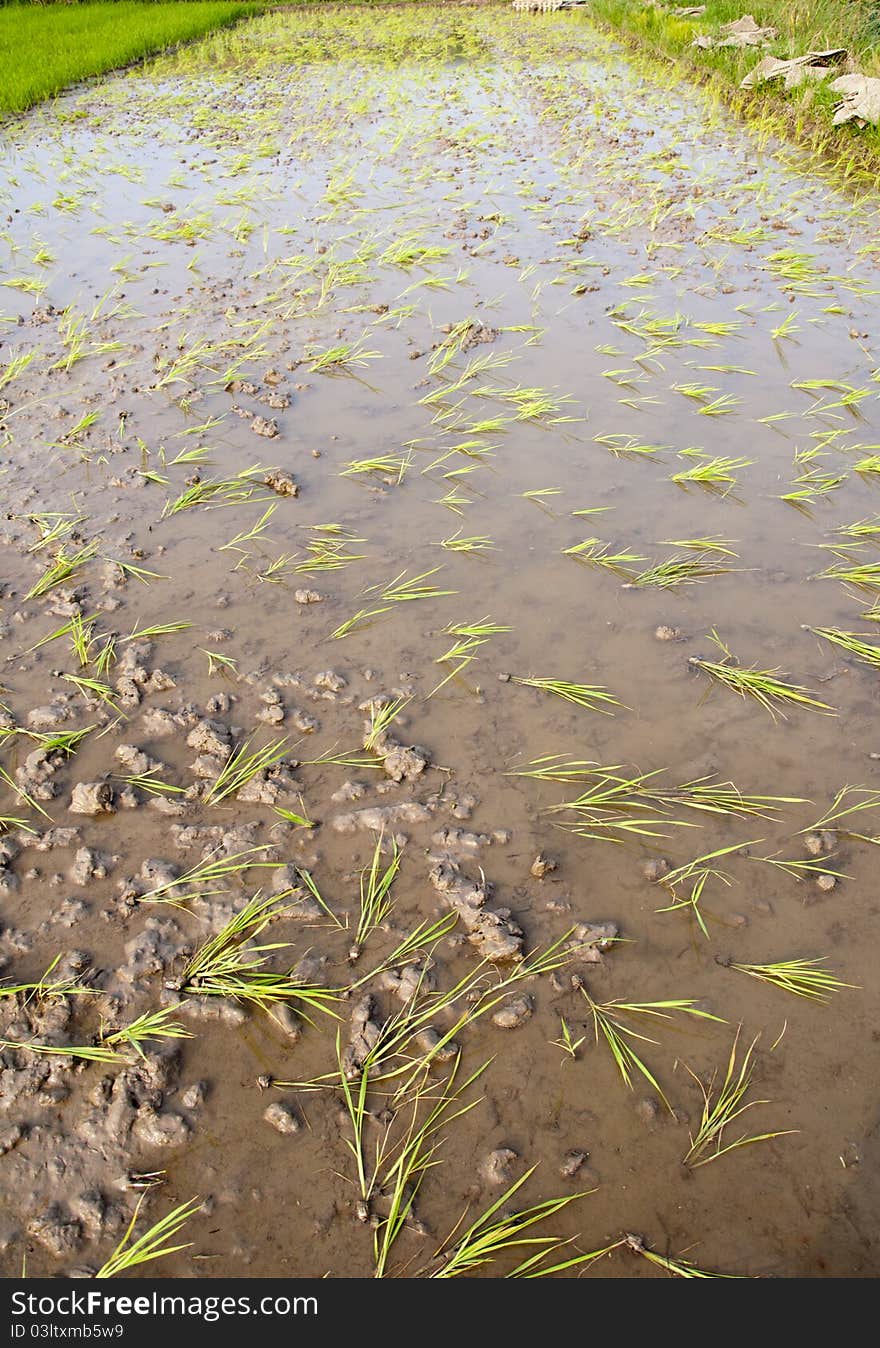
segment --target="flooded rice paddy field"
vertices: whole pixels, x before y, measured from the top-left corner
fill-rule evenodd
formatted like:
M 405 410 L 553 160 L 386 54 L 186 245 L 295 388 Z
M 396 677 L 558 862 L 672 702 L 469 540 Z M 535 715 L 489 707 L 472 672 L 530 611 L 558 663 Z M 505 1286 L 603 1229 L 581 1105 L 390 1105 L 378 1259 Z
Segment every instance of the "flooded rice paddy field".
M 3 184 L 0 850 L 2 1255 L 5 1274 L 62 1275 L 103 1265 L 144 1194 L 139 1229 L 198 1197 L 164 1275 L 503 1276 L 544 1248 L 537 1272 L 609 1248 L 554 1275 L 870 1276 L 878 1271 L 876 876 L 880 539 L 876 199 L 849 200 L 783 147 L 764 144 L 699 93 L 632 62 L 580 17 L 482 9 L 280 12 L 64 98 L 5 127 Z M 476 1264 L 468 1228 L 501 1199 L 499 1213 L 582 1193 L 531 1230 L 559 1241 Z

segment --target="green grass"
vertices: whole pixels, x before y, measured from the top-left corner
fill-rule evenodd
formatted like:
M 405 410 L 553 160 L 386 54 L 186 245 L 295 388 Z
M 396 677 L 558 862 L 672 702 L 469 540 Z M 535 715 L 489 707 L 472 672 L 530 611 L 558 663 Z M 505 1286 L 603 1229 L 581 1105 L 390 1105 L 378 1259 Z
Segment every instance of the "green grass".
M 783 91 L 779 80 L 741 91 L 741 82 L 766 53 L 784 59 L 816 50 L 844 47 L 855 57 L 859 71 L 872 77 L 880 74 L 878 47 L 880 17 L 874 0 L 758 0 L 746 5 L 737 0 L 708 0 L 703 15 L 679 19 L 670 12 L 674 5 L 646 4 L 639 0 L 592 0 L 586 11 L 590 20 L 612 28 L 651 53 L 674 61 L 758 126 L 760 132 L 786 135 L 833 164 L 835 171 L 851 181 L 875 181 L 880 159 L 880 127 L 856 128 L 854 124 L 832 127 L 832 115 L 837 96 L 824 84 L 807 83 L 792 91 Z M 759 25 L 776 27 L 779 36 L 766 48 L 700 50 L 691 44 L 698 34 L 717 35 L 719 27 L 750 12 Z
M 187 0 L 183 3 L 129 3 L 121 0 L 117 3 L 69 4 L 54 6 L 13 5 L 0 8 L 0 113 L 20 112 L 82 80 L 105 73 L 259 12 L 263 5 L 237 2 L 210 3 L 205 0 Z

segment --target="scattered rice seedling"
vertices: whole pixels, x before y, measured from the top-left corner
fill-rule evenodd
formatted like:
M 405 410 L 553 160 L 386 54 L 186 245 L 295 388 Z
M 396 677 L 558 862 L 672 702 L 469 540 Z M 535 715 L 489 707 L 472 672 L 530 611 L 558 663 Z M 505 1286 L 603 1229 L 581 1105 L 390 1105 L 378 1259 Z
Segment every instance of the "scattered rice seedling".
M 599 711 L 605 714 L 614 714 L 607 711 L 608 706 L 622 706 L 618 699 L 600 686 L 589 685 L 548 678 L 511 676 L 511 681 L 521 686 L 531 687 L 551 694 L 589 710 Z
M 672 481 L 680 485 L 694 484 L 715 490 L 724 487 L 729 491 L 737 485 L 737 471 L 753 465 L 755 461 L 744 457 L 708 456 L 698 449 L 681 451 L 680 457 L 690 456 L 699 459 L 692 467 L 670 475 Z
M 775 719 L 779 715 L 786 719 L 784 708 L 793 707 L 817 711 L 822 714 L 836 714 L 835 709 L 815 698 L 809 689 L 778 678 L 779 668 L 763 670 L 755 666 L 743 668 L 735 663 L 735 658 L 713 628 L 709 638 L 723 654 L 721 662 L 692 656 L 688 662 L 691 666 L 702 670 L 719 683 L 742 698 L 755 700 Z
M 836 855 L 832 854 L 827 860 L 820 857 L 804 859 L 800 858 L 788 859 L 780 859 L 774 856 L 758 857 L 752 859 L 766 863 L 784 872 L 796 880 L 801 881 L 806 878 L 825 875 L 840 879 L 852 878 L 844 873 L 834 869 L 829 865 L 829 861 L 834 860 Z
M 700 1125 L 695 1134 L 691 1134 L 691 1144 L 684 1158 L 684 1163 L 692 1168 L 698 1168 L 740 1148 L 794 1133 L 798 1130 L 780 1130 L 752 1135 L 744 1134 L 731 1142 L 725 1142 L 725 1131 L 749 1109 L 770 1103 L 766 1100 L 746 1100 L 754 1070 L 753 1055 L 759 1036 L 753 1039 L 738 1065 L 737 1058 L 741 1027 L 737 1027 L 723 1080 L 717 1084 L 717 1071 L 706 1084 L 685 1064 L 686 1069 L 700 1089 L 703 1101 Z
M 333 990 L 308 983 L 296 976 L 293 969 L 277 972 L 266 967 L 275 952 L 291 948 L 289 942 L 254 943 L 269 924 L 285 915 L 291 908 L 274 896 L 264 897 L 258 891 L 216 935 L 208 939 L 185 965 L 179 980 L 182 995 L 217 996 L 244 1002 L 264 1011 L 279 1003 L 294 1003 L 304 1016 L 304 1008 L 336 1017 L 330 1005 L 339 1000 L 339 994 Z
M 205 804 L 216 805 L 234 795 L 259 774 L 278 764 L 284 757 L 288 747 L 288 736 L 284 737 L 255 750 L 251 749 L 252 740 L 248 739 L 243 744 L 232 750 L 226 762 L 204 795 Z
M 168 635 L 180 632 L 191 628 L 193 624 L 187 621 L 157 624 L 141 627 L 136 624 L 130 633 L 121 640 L 128 642 L 142 640 L 151 640 L 163 635 Z
M 880 670 L 880 647 L 864 639 L 871 634 L 863 634 L 843 631 L 835 628 L 815 627 L 808 627 L 807 630 L 847 651 L 858 660 Z
M 238 663 L 235 659 L 216 652 L 209 651 L 204 648 L 198 648 L 208 659 L 208 673 L 209 677 L 219 671 L 222 674 L 237 674 Z
M 824 958 L 809 960 L 797 959 L 764 964 L 741 962 L 730 960 L 718 961 L 725 966 L 741 972 L 755 979 L 805 999 L 825 1003 L 836 990 L 857 986 L 841 981 L 830 970 L 820 967 L 826 962 Z
M 668 1099 L 651 1071 L 637 1054 L 630 1040 L 656 1045 L 658 1041 L 633 1029 L 624 1019 L 628 1016 L 643 1016 L 654 1019 L 669 1020 L 674 1012 L 723 1024 L 723 1019 L 701 1010 L 692 999 L 679 999 L 651 1002 L 627 1002 L 617 999 L 602 1003 L 596 1002 L 582 986 L 580 990 L 592 1014 L 596 1044 L 600 1043 L 600 1034 L 606 1043 L 624 1083 L 633 1090 L 633 1075 L 641 1075 L 657 1092 L 669 1111 L 672 1112 Z
M 176 1207 L 163 1218 L 154 1224 L 135 1241 L 131 1238 L 146 1194 L 142 1194 L 122 1239 L 112 1254 L 95 1274 L 95 1279 L 105 1279 L 128 1274 L 132 1268 L 190 1247 L 190 1243 L 170 1245 L 166 1242 L 174 1239 L 186 1223 L 201 1208 L 201 1200 L 195 1198 Z
M 693 555 L 683 554 L 675 555 L 632 576 L 625 588 L 636 588 L 655 587 L 664 590 L 701 582 L 710 577 L 730 573 L 735 569 L 711 559 L 711 554 L 697 554 Z
M 526 1235 L 536 1225 L 548 1219 L 585 1195 L 578 1193 L 544 1201 L 522 1210 L 510 1212 L 508 1206 L 515 1195 L 536 1170 L 534 1165 L 504 1191 L 452 1244 L 448 1242 L 436 1252 L 442 1261 L 439 1268 L 431 1274 L 431 1278 L 448 1278 L 474 1275 L 477 1269 L 494 1262 L 499 1256 L 508 1252 L 538 1246 L 541 1253 L 562 1248 L 558 1237 Z M 535 1273 L 535 1260 L 531 1258 L 518 1266 L 511 1276 L 522 1275 L 527 1272 Z M 563 1266 L 572 1267 L 582 1260 L 574 1257 Z M 583 1256 L 583 1262 L 592 1261 L 596 1254 Z
M 637 573 L 632 569 L 647 561 L 645 557 L 629 552 L 612 552 L 609 545 L 594 537 L 584 540 L 563 550 L 563 555 L 571 557 L 578 561 L 606 569 L 627 580 L 632 580 Z
M 495 546 L 490 538 L 482 535 L 463 536 L 460 528 L 457 532 L 441 540 L 439 546 L 449 551 L 473 555 L 495 550 Z
M 384 868 L 380 869 L 384 840 L 384 836 L 381 832 L 376 840 L 370 865 L 361 870 L 359 885 L 360 895 L 360 909 L 354 943 L 348 958 L 352 964 L 359 958 L 368 937 L 386 921 L 393 907 L 390 891 L 400 869 L 400 855 L 396 842 L 392 840 L 391 859 Z
M 276 868 L 277 863 L 273 861 L 258 861 L 257 854 L 265 852 L 265 848 L 256 845 L 240 852 L 216 857 L 212 854 L 175 879 L 169 880 L 138 896 L 138 903 L 161 902 L 181 907 L 197 894 L 209 897 L 226 892 L 225 884 L 216 889 L 217 883 L 252 869 Z M 188 896 L 185 891 L 195 891 Z
M 761 840 L 751 840 L 750 842 L 733 844 L 698 857 L 667 872 L 660 881 L 669 891 L 672 899 L 671 903 L 657 910 L 659 912 L 676 911 L 686 909 L 691 911 L 705 937 L 710 938 L 700 907 L 700 903 L 707 883 L 711 880 L 719 881 L 729 887 L 733 880 L 726 872 L 708 864 L 720 857 L 739 852 Z M 683 897 L 678 891 L 683 885 L 690 885 L 690 893 Z
M 350 461 L 340 472 L 340 477 L 348 477 L 374 473 L 395 479 L 398 485 L 402 482 L 412 463 L 412 454 L 408 452 L 404 454 L 394 453 Z
M 643 1257 L 649 1262 L 676 1277 L 688 1278 L 713 1279 L 720 1278 L 727 1279 L 737 1276 L 703 1270 L 681 1256 L 662 1255 L 648 1248 L 640 1236 L 627 1233 L 621 1243 L 633 1252 Z
M 106 1035 L 102 1035 L 102 1043 L 111 1048 L 125 1046 L 133 1048 L 140 1057 L 146 1059 L 143 1044 L 155 1040 L 169 1040 L 186 1039 L 194 1037 L 179 1021 L 174 1019 L 177 1009 L 173 1005 L 154 1012 L 145 1013 L 119 1031 Z
M 586 1039 L 585 1035 L 574 1040 L 570 1027 L 564 1017 L 560 1016 L 561 1038 L 549 1041 L 554 1046 L 561 1048 L 570 1059 L 575 1060 L 579 1049 Z
M 374 752 L 379 741 L 384 735 L 392 724 L 411 701 L 410 697 L 401 696 L 392 700 L 376 699 L 369 705 L 370 725 L 363 741 L 363 748 L 369 752 Z
M 69 553 L 62 545 L 52 562 L 27 593 L 25 597 L 26 601 L 43 596 L 53 589 L 69 580 L 73 576 L 88 562 L 96 556 L 98 549 L 98 544 L 93 542 Z
M 880 792 L 871 788 L 846 785 L 837 792 L 831 805 L 813 824 L 800 830 L 801 833 L 814 832 L 827 829 L 837 829 L 840 821 L 869 810 L 880 808 Z M 871 841 L 876 839 L 864 839 L 864 835 L 852 833 L 846 826 L 843 831 L 849 836 Z

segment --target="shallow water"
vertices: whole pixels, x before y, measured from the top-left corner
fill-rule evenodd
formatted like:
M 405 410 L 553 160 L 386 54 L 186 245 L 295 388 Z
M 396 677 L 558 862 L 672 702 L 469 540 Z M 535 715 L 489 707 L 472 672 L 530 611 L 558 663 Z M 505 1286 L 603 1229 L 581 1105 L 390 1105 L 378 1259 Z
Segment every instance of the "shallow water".
M 33 361 L 3 388 L 2 699 L 16 725 L 61 694 L 72 694 L 61 729 L 97 727 L 52 778 L 58 794 L 42 803 L 56 825 L 80 829 L 75 844 L 41 852 L 20 832 L 0 910 L 6 976 L 36 979 L 60 950 L 85 951 L 120 1025 L 157 1006 L 183 960 L 271 871 L 179 909 L 119 900 L 148 857 L 190 868 L 210 847 L 272 846 L 271 857 L 309 867 L 334 913 L 357 918 L 358 873 L 373 853 L 371 831 L 340 832 L 334 820 L 363 807 L 425 801 L 429 818 L 392 826 L 404 846 L 389 933 L 373 933 L 356 969 L 366 970 L 420 921 L 440 914 L 428 859 L 451 851 L 471 878 L 484 874 L 535 948 L 583 921 L 614 921 L 624 940 L 581 974 L 596 1001 L 692 998 L 727 1024 L 675 1016 L 636 1046 L 671 1103 L 639 1076 L 626 1089 L 577 989 L 545 977 L 527 986 L 535 1014 L 514 1031 L 480 1020 L 459 1037 L 468 1072 L 490 1057 L 479 1106 L 452 1126 L 390 1265 L 405 1277 L 424 1269 L 469 1202 L 478 1212 L 498 1196 L 478 1176 L 480 1158 L 498 1146 L 518 1153 L 510 1178 L 539 1165 L 520 1197 L 530 1202 L 596 1187 L 546 1228 L 592 1251 L 638 1231 L 655 1250 L 738 1276 L 864 1276 L 878 1272 L 873 846 L 841 835 L 829 865 L 847 875 L 828 893 L 755 858 L 807 858 L 802 835 L 844 786 L 875 786 L 875 673 L 803 626 L 868 633 L 875 594 L 821 578 L 840 528 L 878 511 L 877 479 L 852 467 L 877 450 L 877 200 L 849 201 L 788 148 L 762 144 L 703 95 L 633 63 L 578 16 L 408 9 L 277 14 L 61 100 L 4 129 L 1 364 L 34 351 Z M 164 1046 L 172 1062 L 150 1094 L 135 1084 L 115 1112 L 97 1083 L 122 1071 L 90 1063 L 22 1088 L 27 1051 L 3 1050 L 7 1120 L 22 1131 L 6 1156 L 1 1228 L 6 1273 L 50 1274 L 102 1262 L 136 1197 L 125 1172 L 166 1172 L 147 1209 L 152 1219 L 196 1194 L 210 1201 L 187 1229 L 193 1248 L 164 1262 L 164 1274 L 372 1276 L 371 1230 L 355 1219 L 356 1189 L 338 1094 L 258 1088 L 258 1075 L 303 1081 L 334 1068 L 334 1026 L 323 1017 L 293 1045 L 267 1016 L 254 1012 L 241 1024 L 185 1020 L 196 1038 Z M 385 693 L 412 697 L 393 730 L 438 765 L 397 785 L 373 770 L 303 765 L 282 805 L 321 823 L 312 831 L 282 825 L 269 804 L 187 800 L 178 820 L 147 803 L 97 820 L 67 813 L 72 784 L 120 771 L 114 749 L 132 743 L 162 762 L 165 780 L 192 787 L 187 731 L 218 692 L 236 740 L 288 734 L 295 759 L 360 747 L 366 699 Z M 548 753 L 688 780 L 712 772 L 748 793 L 807 798 L 770 820 L 688 815 L 701 826 L 619 845 L 573 836 L 549 810 L 581 789 L 509 774 Z M 139 625 L 189 620 L 193 628 L 159 638 L 140 664 L 168 672 L 173 688 L 141 691 L 120 722 L 59 678 L 80 671 L 66 638 L 29 650 L 68 619 L 72 602 L 121 639 Z M 681 1165 L 701 1109 L 695 1081 L 724 1067 L 738 1023 L 746 1045 L 759 1033 L 751 1111 L 729 1133 L 796 1130 L 692 1170 Z M 653 563 L 683 551 L 667 540 L 732 539 L 728 572 L 671 590 L 625 587 L 626 578 L 563 554 L 592 536 Z M 743 665 L 780 669 L 838 713 L 793 710 L 776 718 L 707 681 L 687 660 L 714 656 L 713 628 Z M 296 500 L 258 488 L 247 502 L 162 516 L 195 471 L 173 457 L 206 446 L 205 479 L 276 464 L 297 479 Z M 52 551 L 33 552 L 36 512 L 72 512 L 100 550 L 66 585 L 26 600 Z M 818 1007 L 725 968 L 715 957 L 757 962 L 821 956 L 850 988 Z M 710 938 L 642 872 L 659 855 L 674 865 L 741 842 L 701 901 Z M 350 935 L 322 922 L 277 927 L 329 988 L 347 984 Z M 380 607 L 368 589 L 439 568 L 429 581 L 453 595 L 399 604 L 337 641 L 330 634 L 359 610 Z M 351 532 L 362 560 L 326 573 L 298 573 L 311 527 L 332 522 Z M 601 716 L 498 675 L 567 679 L 608 688 L 620 704 Z M 440 692 L 448 623 L 505 624 Z M 692 449 L 749 461 L 723 491 L 674 484 Z M 136 1113 L 184 1117 L 189 1134 L 160 1149 L 131 1129 Z M 478 956 L 459 937 L 435 950 L 439 987 L 475 971 Z M 801 509 L 779 499 L 808 467 L 845 479 Z M 470 319 L 491 339 L 429 367 L 450 326 Z M 663 1276 L 662 1271 L 618 1248 L 591 1276 Z M 307 1127 L 282 1137 L 261 1119 L 273 1097 L 294 1103 Z M 374 356 L 328 373 L 313 372 L 314 355 L 342 341 Z M 341 476 L 353 459 L 408 454 L 406 474 Z M 108 853 L 106 877 L 70 880 L 76 846 Z M 56 1042 L 80 1044 L 97 1030 L 81 999 Z M 153 968 L 134 964 L 132 942 L 163 920 Z M 158 740 L 141 720 L 154 707 L 179 713 L 174 734 Z M 518 420 L 512 390 L 541 389 L 548 410 Z M 217 826 L 233 840 L 206 833 L 184 852 L 170 825 Z M 34 745 L 9 736 L 0 763 L 13 774 Z M 557 1047 L 561 1015 L 583 1042 L 573 1062 Z M 7 790 L 0 813 L 51 826 Z M 263 537 L 220 550 L 276 504 Z M 464 554 L 438 546 L 459 531 L 492 547 Z M 816 379 L 866 391 L 849 406 L 836 390 L 792 387 Z M 85 317 L 82 359 L 57 311 Z M 121 577 L 104 559 L 129 560 L 163 578 Z M 276 691 L 287 716 L 277 729 L 257 719 Z M 557 1173 L 569 1150 L 590 1153 L 576 1180 Z M 611 453 L 612 436 L 652 447 L 651 454 Z M 542 881 L 529 873 L 539 851 L 559 863 Z M 168 368 L 199 341 L 213 346 L 186 368 Z M 277 418 L 277 438 L 252 433 L 255 415 Z M 365 789 L 352 803 L 332 798 L 349 779 Z M 346 680 L 335 693 L 313 682 L 326 669 Z M 181 1098 L 196 1080 L 208 1088 L 200 1108 Z M 236 662 L 209 677 L 207 650 Z M 482 835 L 454 848 L 442 828 Z M 298 588 L 317 590 L 323 602 L 295 603 Z M 657 641 L 659 625 L 680 628 L 681 640 Z M 97 420 L 59 447 L 87 411 Z M 700 402 L 673 387 L 709 385 Z M 874 810 L 852 828 L 877 833 Z M 852 560 L 874 561 L 870 539 Z M 381 1016 L 397 1005 L 377 990 Z

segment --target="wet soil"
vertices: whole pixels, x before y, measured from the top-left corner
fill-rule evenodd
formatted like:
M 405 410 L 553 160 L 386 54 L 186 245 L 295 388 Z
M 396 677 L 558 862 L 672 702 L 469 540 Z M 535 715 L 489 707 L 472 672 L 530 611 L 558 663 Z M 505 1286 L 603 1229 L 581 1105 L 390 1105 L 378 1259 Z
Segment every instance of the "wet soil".
M 195 1195 L 206 1204 L 186 1229 L 193 1246 L 162 1264 L 166 1276 L 372 1276 L 372 1237 L 359 1206 L 339 1093 L 274 1087 L 334 1070 L 334 1029 L 205 999 L 180 1013 L 193 1035 L 114 1065 L 38 1055 L 15 1042 L 78 1046 L 172 1001 L 182 962 L 256 891 L 283 892 L 306 866 L 336 918 L 357 926 L 358 877 L 382 828 L 402 846 L 389 929 L 372 933 L 356 967 L 368 969 L 420 923 L 459 910 L 460 925 L 434 952 L 436 986 L 451 987 L 491 951 L 467 939 L 466 898 L 450 903 L 449 866 L 501 919 L 508 955 L 557 940 L 579 923 L 614 923 L 625 941 L 516 989 L 506 1013 L 466 1028 L 459 1040 L 469 1071 L 491 1057 L 481 1104 L 452 1126 L 390 1265 L 402 1277 L 422 1272 L 461 1214 L 537 1163 L 521 1199 L 596 1189 L 551 1223 L 590 1251 L 638 1231 L 654 1249 L 738 1276 L 868 1276 L 878 1273 L 877 906 L 873 844 L 834 835 L 833 889 L 755 862 L 754 856 L 809 857 L 801 834 L 845 786 L 877 787 L 876 672 L 804 628 L 872 632 L 872 593 L 822 578 L 840 527 L 875 516 L 878 478 L 853 466 L 877 451 L 877 199 L 848 200 L 782 146 L 764 145 L 700 93 L 632 63 L 579 15 L 420 9 L 278 13 L 67 97 L 3 127 L 0 371 L 30 356 L 0 388 L 0 634 L 1 765 L 19 791 L 0 785 L 0 947 L 7 979 L 36 981 L 55 957 L 95 995 L 2 1003 L 0 1244 L 4 1274 L 61 1275 L 98 1266 L 119 1240 L 146 1174 L 159 1175 L 143 1212 L 152 1220 Z M 663 838 L 613 843 L 573 836 L 550 809 L 580 790 L 510 773 L 548 753 L 687 780 L 712 772 L 749 792 L 806 799 L 769 820 L 705 816 Z M 758 1040 L 751 1131 L 796 1130 L 693 1170 L 682 1165 L 702 1104 L 694 1079 L 724 1065 L 736 1025 Z M 727 1023 L 673 1016 L 637 1046 L 671 1103 L 639 1077 L 624 1085 L 572 975 L 600 1002 L 691 998 Z M 656 562 L 682 551 L 667 540 L 732 539 L 731 571 L 676 589 L 637 588 L 564 552 L 589 537 Z M 781 669 L 836 710 L 774 718 L 695 673 L 689 658 L 714 655 L 713 628 L 744 665 Z M 352 938 L 312 906 L 274 926 L 318 984 L 346 987 Z M 795 998 L 726 968 L 716 957 L 752 962 L 823 957 L 846 984 L 825 1007 Z M 709 938 L 644 870 L 743 843 L 701 903 Z M 232 745 L 288 738 L 288 761 L 216 805 L 203 797 Z M 252 848 L 274 868 L 237 873 L 171 907 L 142 895 L 202 860 Z M 380 696 L 410 698 L 381 753 L 355 768 L 303 761 L 361 749 L 366 703 Z M 694 450 L 748 461 L 722 491 L 672 483 Z M 606 716 L 515 682 L 531 675 L 602 686 L 619 700 Z M 344 1043 L 395 1012 L 396 993 L 377 982 L 366 1014 L 357 995 L 339 1004 Z M 444 687 L 450 623 L 504 625 Z M 94 620 L 92 663 L 82 667 L 66 635 L 36 646 L 75 615 Z M 799 508 L 779 499 L 808 467 L 843 479 Z M 440 596 L 383 605 L 379 591 L 433 570 Z M 46 755 L 20 731 L 86 730 L 73 755 Z M 664 1276 L 622 1247 L 586 1276 Z M 85 557 L 69 579 L 28 598 L 59 549 Z M 343 539 L 351 564 L 309 571 L 310 543 Z M 206 504 L 169 510 L 198 481 L 228 484 Z M 123 779 L 154 770 L 183 793 L 160 797 Z M 558 1046 L 561 1016 L 582 1044 L 572 1060 Z M 107 681 L 112 705 L 64 675 Z M 93 662 L 111 633 L 117 659 L 100 675 Z M 132 632 L 169 622 L 192 626 L 141 641 Z M 384 469 L 349 473 L 352 463 L 391 455 Z M 278 816 L 275 805 L 317 821 L 311 830 Z M 387 609 L 332 639 L 356 612 Z

